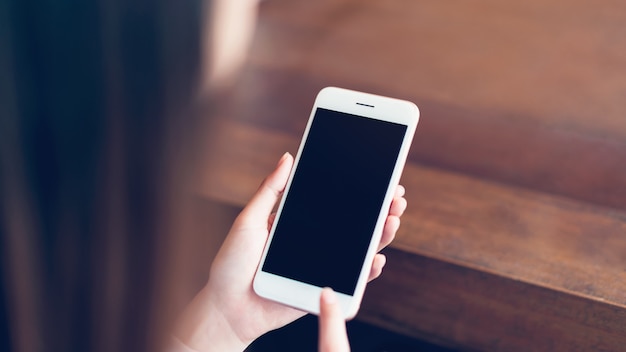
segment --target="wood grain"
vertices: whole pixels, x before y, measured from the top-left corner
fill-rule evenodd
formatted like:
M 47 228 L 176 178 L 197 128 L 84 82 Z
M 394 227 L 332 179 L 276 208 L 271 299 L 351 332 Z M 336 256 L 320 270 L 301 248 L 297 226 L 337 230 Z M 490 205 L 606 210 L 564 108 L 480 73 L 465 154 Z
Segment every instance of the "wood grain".
M 388 263 L 382 276 L 368 286 L 359 319 L 399 332 L 463 350 L 506 351 L 622 351 L 626 343 L 626 312 L 623 307 L 601 301 L 562 292 L 553 287 L 549 288 L 529 284 L 522 280 L 422 256 L 410 254 L 400 250 L 392 249 L 387 251 Z
M 338 79 L 373 88 L 382 93 L 399 93 L 403 96 L 426 97 L 442 104 L 480 111 L 486 110 L 516 113 L 509 121 L 531 120 L 537 125 L 546 125 L 575 131 L 580 129 L 591 135 L 622 140 L 626 137 L 623 102 L 626 91 L 626 51 L 626 3 L 613 0 L 587 1 L 550 1 L 532 0 L 516 3 L 487 0 L 456 2 L 397 0 L 324 0 L 312 2 L 304 0 L 274 0 L 263 3 L 259 28 L 250 62 L 256 67 L 296 70 L 321 79 Z
M 422 120 L 411 155 L 414 161 L 501 182 L 626 210 L 626 109 L 623 102 L 626 93 L 626 3 L 611 1 L 544 2 L 533 0 L 518 4 L 486 0 L 458 3 L 401 0 L 381 1 L 328 0 L 315 2 L 274 0 L 264 3 L 248 71 L 242 79 L 235 116 L 257 123 L 269 124 L 300 133 L 314 94 L 325 85 L 338 85 L 408 99 L 416 102 L 422 110 Z

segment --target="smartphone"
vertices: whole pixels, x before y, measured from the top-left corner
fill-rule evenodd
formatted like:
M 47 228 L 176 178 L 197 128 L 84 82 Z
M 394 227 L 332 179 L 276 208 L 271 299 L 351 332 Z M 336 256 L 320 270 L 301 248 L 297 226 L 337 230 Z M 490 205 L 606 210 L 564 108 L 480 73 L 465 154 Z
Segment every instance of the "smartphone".
M 321 89 L 317 96 L 298 151 L 263 254 L 253 282 L 254 291 L 260 296 L 314 314 L 319 314 L 319 301 L 322 288 L 330 287 L 336 292 L 346 320 L 354 317 L 358 311 L 389 208 L 404 165 L 419 118 L 419 109 L 411 102 L 333 87 Z

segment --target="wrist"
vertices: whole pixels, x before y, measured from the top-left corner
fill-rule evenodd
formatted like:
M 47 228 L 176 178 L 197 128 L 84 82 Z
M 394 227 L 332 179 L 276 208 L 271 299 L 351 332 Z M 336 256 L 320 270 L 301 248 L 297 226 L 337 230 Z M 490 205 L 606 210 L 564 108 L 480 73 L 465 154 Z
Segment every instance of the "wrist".
M 241 340 L 219 308 L 214 303 L 210 296 L 210 292 L 204 287 L 187 307 L 175 329 L 175 338 L 193 350 L 199 352 L 226 351 L 243 351 L 247 348 L 249 344 Z

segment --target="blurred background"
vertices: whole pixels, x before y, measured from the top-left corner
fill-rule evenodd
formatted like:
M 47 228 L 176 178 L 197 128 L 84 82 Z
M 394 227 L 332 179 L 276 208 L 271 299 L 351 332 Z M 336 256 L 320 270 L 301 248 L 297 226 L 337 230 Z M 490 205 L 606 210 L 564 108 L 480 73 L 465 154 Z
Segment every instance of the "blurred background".
M 618 350 L 626 345 L 626 78 L 626 2 L 612 0 L 530 1 L 293 0 L 263 0 L 252 45 L 242 73 L 216 107 L 218 138 L 208 148 L 206 164 L 211 168 L 199 186 L 202 206 L 219 208 L 231 215 L 242 207 L 285 150 L 295 154 L 317 91 L 326 86 L 337 86 L 410 100 L 420 106 L 421 118 L 402 181 L 407 189 L 408 208 L 396 240 L 387 251 L 388 263 L 383 276 L 368 287 L 362 309 L 353 327 L 353 345 L 379 332 L 390 339 L 367 345 L 374 350 L 428 350 L 433 347 L 466 350 Z M 420 339 L 424 344 L 415 344 L 403 338 Z M 293 331 L 284 336 L 299 336 Z

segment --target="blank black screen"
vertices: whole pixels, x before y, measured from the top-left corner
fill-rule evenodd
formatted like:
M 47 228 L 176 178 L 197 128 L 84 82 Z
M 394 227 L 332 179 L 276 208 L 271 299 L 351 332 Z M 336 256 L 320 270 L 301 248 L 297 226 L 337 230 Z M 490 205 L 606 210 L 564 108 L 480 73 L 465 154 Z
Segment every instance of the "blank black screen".
M 298 165 L 263 266 L 263 271 L 321 287 L 330 287 L 339 292 L 352 295 L 363 263 L 406 130 L 404 125 L 318 108 L 316 112 Z

